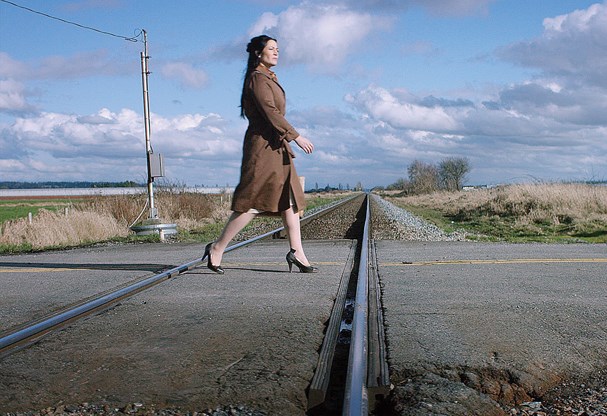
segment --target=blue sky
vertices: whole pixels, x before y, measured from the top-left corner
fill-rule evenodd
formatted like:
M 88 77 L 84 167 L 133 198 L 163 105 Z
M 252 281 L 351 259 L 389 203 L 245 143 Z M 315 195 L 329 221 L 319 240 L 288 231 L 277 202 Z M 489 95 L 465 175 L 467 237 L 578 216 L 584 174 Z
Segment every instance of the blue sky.
M 287 119 L 316 145 L 313 155 L 297 154 L 296 163 L 299 174 L 306 177 L 307 186 L 346 185 L 384 186 L 406 176 L 406 168 L 415 160 L 436 164 L 448 157 L 467 157 L 471 164 L 468 184 L 492 184 L 535 181 L 607 180 L 607 2 L 572 0 L 239 0 L 134 0 L 13 0 L 18 5 L 119 36 L 130 37 L 147 30 L 150 74 L 149 83 L 153 149 L 164 156 L 167 182 L 188 185 L 235 185 L 238 181 L 242 143 L 246 122 L 239 117 L 239 100 L 248 39 L 264 32 L 278 39 L 281 55 L 276 71 L 287 94 Z M 141 35 L 136 42 L 71 25 L 0 1 L 0 181 L 146 180 L 140 53 L 144 50 Z

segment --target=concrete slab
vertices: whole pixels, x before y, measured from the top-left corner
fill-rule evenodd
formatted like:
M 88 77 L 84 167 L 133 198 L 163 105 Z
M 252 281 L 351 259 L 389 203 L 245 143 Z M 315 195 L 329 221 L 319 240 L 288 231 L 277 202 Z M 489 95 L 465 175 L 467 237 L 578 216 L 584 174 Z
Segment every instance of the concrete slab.
M 226 253 L 223 263 L 225 275 L 218 275 L 201 266 L 134 296 L 108 311 L 75 323 L 46 337 L 35 345 L 4 358 L 0 375 L 0 411 L 41 409 L 59 402 L 75 404 L 86 402 L 120 407 L 134 402 L 200 411 L 226 404 L 243 404 L 277 415 L 303 415 L 307 404 L 306 389 L 312 377 L 325 327 L 352 244 L 350 240 L 305 242 L 306 254 L 321 270 L 316 274 L 289 273 L 285 257 L 288 249 L 285 241 L 271 240 Z M 172 260 L 176 255 L 190 257 L 205 246 L 192 247 L 164 246 L 169 254 L 142 249 L 137 258 L 150 262 Z
M 110 245 L 86 248 L 16 255 L 0 255 L 0 292 L 2 296 L 0 311 L 0 331 L 39 318 L 73 303 L 108 290 L 158 273 L 202 256 L 200 244 L 136 244 L 132 245 Z
M 486 397 L 477 396 L 477 405 L 487 398 L 504 403 L 519 403 L 541 395 L 561 379 L 607 367 L 607 251 L 604 245 L 491 244 L 459 242 L 409 242 L 377 241 L 377 250 L 392 378 L 393 384 L 407 388 L 411 407 L 434 402 L 434 410 L 448 414 L 470 414 L 471 409 L 440 408 L 439 395 L 417 388 L 423 384 L 457 383 L 483 393 Z M 466 395 L 454 392 L 447 400 L 456 401 Z

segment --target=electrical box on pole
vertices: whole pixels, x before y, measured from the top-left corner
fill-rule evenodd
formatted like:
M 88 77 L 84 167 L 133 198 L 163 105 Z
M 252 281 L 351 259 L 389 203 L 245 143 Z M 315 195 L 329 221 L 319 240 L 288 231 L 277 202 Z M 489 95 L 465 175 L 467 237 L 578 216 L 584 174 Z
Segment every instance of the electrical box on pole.
M 156 154 L 152 152 L 149 155 L 150 166 L 149 164 L 150 172 L 150 176 L 152 179 L 158 177 L 165 177 L 164 168 L 164 162 L 162 154 Z

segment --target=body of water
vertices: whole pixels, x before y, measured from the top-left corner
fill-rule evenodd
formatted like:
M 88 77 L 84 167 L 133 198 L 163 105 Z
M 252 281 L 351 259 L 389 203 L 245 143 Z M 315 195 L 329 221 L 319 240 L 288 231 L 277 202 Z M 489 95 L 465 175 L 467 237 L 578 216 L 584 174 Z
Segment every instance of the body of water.
M 0 198 L 5 197 L 10 197 L 12 198 L 19 197 L 25 198 L 30 197 L 42 197 L 99 196 L 123 195 L 147 193 L 147 187 L 119 187 L 115 188 L 55 188 L 33 189 L 0 189 Z M 186 187 L 177 189 L 182 192 L 189 192 L 211 194 L 230 193 L 234 192 L 234 188 L 228 187 Z M 154 192 L 158 192 L 158 188 L 154 188 Z

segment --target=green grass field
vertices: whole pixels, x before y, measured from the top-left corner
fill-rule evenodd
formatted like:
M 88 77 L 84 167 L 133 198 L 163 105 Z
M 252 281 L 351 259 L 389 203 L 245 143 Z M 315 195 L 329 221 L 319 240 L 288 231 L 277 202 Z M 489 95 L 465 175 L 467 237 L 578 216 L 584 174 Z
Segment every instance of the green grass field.
M 73 206 L 73 204 L 77 201 L 73 199 L 21 199 L 17 200 L 0 200 L 0 225 L 6 221 L 22 218 L 26 218 L 30 212 L 35 215 L 42 209 L 53 211 L 60 211 L 67 207 Z

